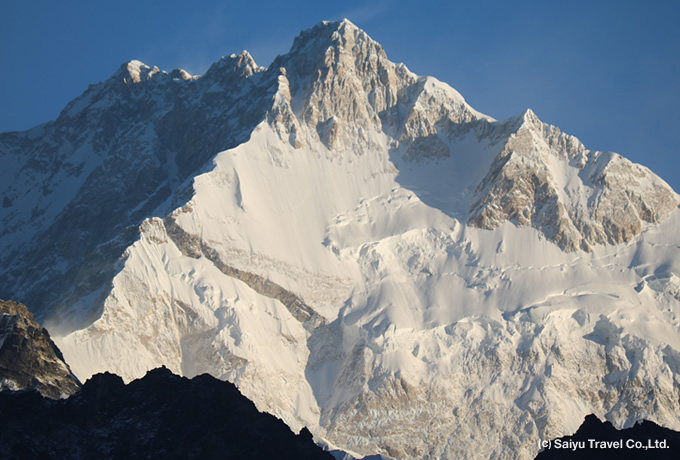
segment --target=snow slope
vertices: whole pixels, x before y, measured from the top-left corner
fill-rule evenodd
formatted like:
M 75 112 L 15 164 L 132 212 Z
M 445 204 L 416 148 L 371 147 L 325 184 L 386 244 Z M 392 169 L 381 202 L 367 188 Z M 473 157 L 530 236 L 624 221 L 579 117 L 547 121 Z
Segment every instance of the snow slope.
M 107 369 L 129 381 L 162 364 L 187 377 L 206 372 L 233 382 L 260 408 L 280 417 L 296 430 L 304 426 L 333 445 L 362 454 L 378 453 L 401 458 L 531 458 L 538 452 L 538 440 L 574 432 L 589 412 L 625 427 L 642 417 L 675 429 L 680 429 L 680 256 L 678 196 L 652 172 L 615 154 L 588 151 L 577 139 L 543 123 L 531 112 L 500 122 L 473 110 L 456 91 L 438 80 L 414 75 L 402 64 L 390 63 L 381 47 L 348 21 L 320 24 L 300 34 L 289 52 L 262 70 L 245 53 L 221 60 L 204 77 L 167 80 L 191 88 L 177 94 L 164 85 L 168 100 L 201 116 L 181 151 L 192 173 L 166 155 L 168 193 L 139 223 L 137 237 L 124 244 L 98 297 L 78 296 L 79 309 L 93 311 L 92 319 L 76 329 L 54 315 L 53 323 L 65 332 L 56 341 L 79 379 Z M 199 124 L 210 130 L 229 126 L 233 145 L 213 150 L 220 143 L 203 143 Z M 139 86 L 166 75 L 158 71 L 129 72 Z M 171 134 L 152 124 L 151 139 L 163 146 Z M 205 162 L 190 163 L 192 148 Z M 245 114 L 246 102 L 256 109 Z
M 296 429 L 306 426 L 339 445 L 365 454 L 379 452 L 398 457 L 469 455 L 484 445 L 484 452 L 494 456 L 534 455 L 537 438 L 554 437 L 577 429 L 585 415 L 593 412 L 622 426 L 644 417 L 678 428 L 678 299 L 672 295 L 674 274 L 680 269 L 680 248 L 669 238 L 680 217 L 677 212 L 663 226 L 651 228 L 632 244 L 598 247 L 591 253 L 566 253 L 535 230 L 506 224 L 492 231 L 469 227 L 431 207 L 397 183 L 386 152 L 369 152 L 351 162 L 330 162 L 312 150 L 296 149 L 282 143 L 266 124 L 245 144 L 217 156 L 214 170 L 196 178 L 194 198 L 171 216 L 199 248 L 194 254 L 168 237 L 166 225 L 158 218 L 143 224 L 140 240 L 131 247 L 105 306 L 103 317 L 88 328 L 59 339 L 60 346 L 79 377 L 110 369 L 129 380 L 160 364 L 189 376 L 206 372 L 233 381 L 262 408 L 279 416 Z M 263 277 L 297 295 L 321 317 L 316 326 L 300 320 L 283 303 L 220 271 L 214 258 L 242 272 Z M 276 143 L 289 162 L 285 168 L 272 161 L 268 154 Z

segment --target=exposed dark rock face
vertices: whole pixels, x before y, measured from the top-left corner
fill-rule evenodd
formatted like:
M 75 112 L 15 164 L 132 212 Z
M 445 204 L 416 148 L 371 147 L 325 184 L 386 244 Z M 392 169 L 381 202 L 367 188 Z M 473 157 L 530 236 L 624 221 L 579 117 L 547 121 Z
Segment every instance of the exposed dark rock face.
M 588 150 L 575 138 L 563 133 L 557 128 L 541 122 L 529 109 L 522 116 L 504 122 L 513 133 L 508 139 L 503 149 L 493 162 L 485 178 L 478 184 L 469 214 L 469 225 L 493 230 L 508 220 L 516 225 L 535 228 L 566 251 L 591 251 L 593 245 L 627 243 L 640 233 L 647 223 L 663 222 L 679 204 L 677 193 L 645 167 L 635 164 L 616 154 Z
M 169 204 L 171 209 L 191 194 L 189 179 L 203 168 L 216 153 L 243 143 L 255 127 L 264 117 L 271 94 L 267 89 L 253 90 L 260 82 L 261 71 L 246 52 L 238 56 L 226 57 L 215 63 L 201 79 L 190 78 L 179 70 L 168 74 L 135 61 L 124 64 L 106 81 L 93 85 L 65 108 L 57 119 L 26 132 L 0 134 L 0 160 L 5 170 L 0 187 L 3 205 L 0 209 L 0 274 L 0 296 L 16 299 L 30 305 L 41 322 L 50 315 L 85 322 L 97 317 L 111 279 L 116 274 L 114 263 L 137 236 L 136 229 L 143 219 Z M 96 299 L 94 309 L 79 310 L 78 298 L 92 294 Z
M 258 412 L 253 403 L 239 393 L 234 385 L 203 374 L 190 380 L 175 375 L 165 368 L 149 371 L 145 377 L 125 385 L 120 377 L 108 373 L 96 375 L 84 384 L 81 391 L 65 400 L 55 401 L 42 398 L 36 392 L 0 393 L 0 412 L 4 420 L 0 425 L 0 458 L 219 458 L 223 459 L 268 458 L 312 459 L 333 457 L 314 444 L 311 434 L 305 428 L 297 436 L 281 421 L 272 415 Z
M 536 458 L 541 460 L 548 459 L 626 459 L 678 459 L 680 451 L 680 433 L 660 426 L 650 421 L 644 421 L 630 428 L 618 430 L 609 422 L 602 422 L 594 415 L 588 415 L 576 434 L 552 440 Z
M 38 391 L 44 396 L 51 398 L 64 398 L 74 393 L 81 387 L 78 381 L 72 374 L 69 367 L 64 361 L 61 353 L 51 339 L 47 330 L 43 328 L 34 320 L 33 316 L 23 304 L 15 302 L 0 300 L 0 390 L 13 390 L 34 389 Z
M 184 231 L 175 221 L 171 214 L 164 219 L 163 224 L 169 237 L 183 254 L 193 258 L 204 256 L 213 262 L 220 271 L 228 276 L 241 280 L 258 293 L 279 300 L 290 311 L 293 316 L 310 330 L 324 323 L 323 318 L 296 295 L 268 279 L 253 273 L 249 273 L 231 266 L 222 261 L 217 251 L 212 248 L 197 235 L 192 235 Z

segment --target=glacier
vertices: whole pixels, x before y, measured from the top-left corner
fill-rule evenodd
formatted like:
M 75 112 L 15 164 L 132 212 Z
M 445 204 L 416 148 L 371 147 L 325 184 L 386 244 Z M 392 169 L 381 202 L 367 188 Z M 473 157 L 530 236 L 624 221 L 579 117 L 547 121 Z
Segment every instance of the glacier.
M 502 122 L 473 110 L 456 90 L 432 77 L 421 77 L 390 61 L 381 46 L 349 21 L 323 22 L 299 35 L 288 54 L 277 57 L 268 68 L 259 67 L 246 52 L 220 59 L 200 78 L 178 69 L 168 73 L 135 60 L 123 65 L 109 80 L 91 87 L 54 121 L 23 133 L 0 134 L 4 178 L 2 220 L 3 294 L 35 305 L 76 376 L 82 381 L 98 372 L 111 371 L 130 381 L 161 365 L 189 378 L 204 373 L 232 382 L 261 409 L 280 417 L 296 431 L 306 425 L 318 440 L 352 452 L 402 458 L 533 458 L 539 441 L 575 432 L 590 412 L 623 428 L 642 418 L 680 430 L 680 253 L 678 195 L 654 173 L 614 153 L 590 151 L 574 137 L 544 123 L 531 110 Z

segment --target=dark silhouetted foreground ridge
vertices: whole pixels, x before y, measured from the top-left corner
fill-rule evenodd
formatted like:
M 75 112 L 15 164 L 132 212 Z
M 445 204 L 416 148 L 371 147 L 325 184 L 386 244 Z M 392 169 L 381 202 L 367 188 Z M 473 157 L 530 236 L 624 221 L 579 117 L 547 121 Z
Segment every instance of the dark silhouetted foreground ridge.
M 173 374 L 165 368 L 148 371 L 145 377 L 125 385 L 120 377 L 109 373 L 95 375 L 83 385 L 82 390 L 68 399 L 56 401 L 44 398 L 34 391 L 0 392 L 0 458 L 206 458 L 235 459 L 260 458 L 295 459 L 333 458 L 313 443 L 312 435 L 305 428 L 297 436 L 280 420 L 270 414 L 262 413 L 230 383 L 218 380 L 208 375 L 201 375 L 190 380 Z

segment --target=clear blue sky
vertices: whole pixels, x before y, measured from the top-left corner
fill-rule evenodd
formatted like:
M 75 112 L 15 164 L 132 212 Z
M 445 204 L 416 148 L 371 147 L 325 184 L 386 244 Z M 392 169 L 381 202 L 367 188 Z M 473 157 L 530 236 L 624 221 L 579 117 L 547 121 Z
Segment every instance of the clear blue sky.
M 121 63 L 135 58 L 165 70 L 181 67 L 199 74 L 221 56 L 247 49 L 260 65 L 267 66 L 277 54 L 286 53 L 298 32 L 322 20 L 348 18 L 382 44 L 391 60 L 405 63 L 414 73 L 432 75 L 458 89 L 473 107 L 500 120 L 531 107 L 541 119 L 579 137 L 590 149 L 613 150 L 649 167 L 680 192 L 680 154 L 677 141 L 680 123 L 680 3 L 673 1 L 492 1 L 400 2 L 387 0 L 334 2 L 264 1 L 241 2 L 120 0 L 116 2 L 32 0 L 1 0 L 0 5 L 0 131 L 22 130 L 57 117 L 64 105 L 94 83 L 109 77 Z

